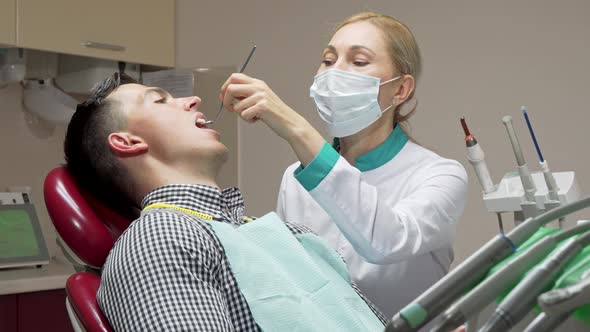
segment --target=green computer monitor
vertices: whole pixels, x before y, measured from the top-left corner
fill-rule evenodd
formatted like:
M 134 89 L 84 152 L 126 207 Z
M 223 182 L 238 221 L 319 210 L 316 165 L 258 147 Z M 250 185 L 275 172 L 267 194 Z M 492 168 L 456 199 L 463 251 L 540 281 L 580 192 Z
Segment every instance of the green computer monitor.
M 33 204 L 10 204 L 8 205 L 0 205 L 0 268 L 9 268 L 27 266 L 40 266 L 49 262 L 49 256 L 47 248 L 37 216 Z

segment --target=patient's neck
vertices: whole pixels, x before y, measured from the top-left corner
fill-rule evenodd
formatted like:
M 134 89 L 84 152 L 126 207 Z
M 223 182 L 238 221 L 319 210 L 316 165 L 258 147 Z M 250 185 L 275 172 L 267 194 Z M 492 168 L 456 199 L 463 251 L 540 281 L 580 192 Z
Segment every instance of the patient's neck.
M 182 184 L 205 185 L 213 187 L 220 190 L 216 180 L 219 167 L 206 167 L 209 165 L 164 165 L 160 163 L 155 163 L 145 167 L 134 175 L 134 182 L 136 185 L 136 201 L 140 202 L 150 192 L 162 186 L 174 184 Z
M 154 182 L 152 190 L 165 185 L 176 184 L 186 184 L 205 185 L 214 187 L 219 189 L 219 187 L 215 180 L 215 176 L 195 172 L 191 173 L 181 172 L 166 172 L 154 176 L 155 181 Z

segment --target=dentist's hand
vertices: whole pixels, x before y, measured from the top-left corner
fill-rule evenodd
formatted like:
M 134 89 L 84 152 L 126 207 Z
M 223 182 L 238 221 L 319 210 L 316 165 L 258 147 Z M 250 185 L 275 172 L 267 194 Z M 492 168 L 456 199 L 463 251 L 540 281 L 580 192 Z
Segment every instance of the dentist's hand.
M 303 118 L 288 106 L 268 87 L 264 81 L 252 78 L 244 74 L 233 73 L 223 85 L 221 89 L 221 98 L 225 108 L 228 111 L 237 113 L 244 120 L 251 123 L 261 120 L 271 128 L 278 135 L 287 140 L 291 138 L 299 128 L 305 128 L 307 123 Z
M 226 110 L 237 113 L 241 118 L 249 122 L 263 121 L 272 130 L 290 144 L 304 166 L 313 160 L 325 142 L 321 135 L 300 115 L 283 102 L 268 86 L 264 81 L 252 78 L 244 74 L 233 73 L 222 86 L 220 96 Z M 234 103 L 234 99 L 239 101 Z

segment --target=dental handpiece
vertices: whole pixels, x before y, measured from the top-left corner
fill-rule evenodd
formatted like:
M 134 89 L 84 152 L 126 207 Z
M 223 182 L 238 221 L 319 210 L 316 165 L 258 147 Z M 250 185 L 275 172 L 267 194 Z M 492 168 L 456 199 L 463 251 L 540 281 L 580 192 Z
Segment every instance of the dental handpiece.
M 522 105 L 521 109 L 532 139 L 539 158 L 540 165 L 543 172 L 544 177 L 548 190 L 548 198 L 554 201 L 559 201 L 559 197 L 558 195 L 559 189 L 556 183 L 556 181 L 551 171 L 547 162 L 544 158 L 542 154 L 529 118 L 526 107 Z
M 550 315 L 557 315 L 570 312 L 583 305 L 590 303 L 590 271 L 586 271 L 581 280 L 574 284 L 563 288 L 553 290 L 540 295 L 538 298 L 538 303 L 544 312 Z
M 577 308 L 590 303 L 590 271 L 586 271 L 578 282 L 572 285 L 563 288 L 552 290 L 542 294 L 537 298 L 537 302 L 543 311 L 527 327 L 523 332 L 538 332 L 553 331 L 557 328 L 575 312 Z
M 568 230 L 543 238 L 528 249 L 515 257 L 505 265 L 489 277 L 484 280 L 466 295 L 456 302 L 442 315 L 441 320 L 431 331 L 448 331 L 457 327 L 467 321 L 470 317 L 479 312 L 496 298 L 501 293 L 516 283 L 521 278 L 523 274 L 553 251 L 560 242 L 570 237 L 590 230 L 590 222 L 586 222 Z
M 483 150 L 475 138 L 470 132 L 468 128 L 464 116 L 460 120 L 460 121 L 465 134 L 465 139 L 467 150 L 467 157 L 469 161 L 473 167 L 477 177 L 482 187 L 483 192 L 487 194 L 495 190 L 495 188 L 486 163 L 485 160 L 485 155 Z
M 577 308 L 590 303 L 590 278 L 588 278 L 588 270 L 583 276 L 581 280 L 577 283 L 564 288 L 552 290 L 542 294 L 536 300 L 543 311 L 529 324 L 523 332 L 537 332 L 554 331 L 575 312 Z
M 527 326 L 523 332 L 546 332 L 555 331 L 563 322 L 569 318 L 572 312 L 560 314 L 561 315 L 548 315 L 544 312 L 542 312 Z
M 254 45 L 248 56 L 245 61 L 240 70 L 239 73 L 243 73 L 243 72 L 248 64 L 254 53 L 256 49 L 256 45 Z M 214 120 L 210 120 L 205 122 L 204 124 L 208 125 L 213 123 L 216 121 L 217 121 L 221 114 L 223 109 L 223 101 L 222 101 L 219 108 L 218 112 Z
M 525 197 L 528 202 L 535 202 L 535 198 L 534 195 L 536 191 L 536 188 L 522 152 L 522 150 L 514 129 L 511 116 L 504 116 L 502 120 L 506 128 L 515 156 L 517 162 L 517 166 L 525 193 Z
M 483 279 L 490 268 L 513 253 L 515 249 L 523 243 L 542 226 L 561 217 L 590 206 L 590 196 L 556 208 L 534 217 L 527 219 L 506 234 L 499 234 L 490 240 L 478 250 L 423 293 L 411 303 L 398 312 L 387 325 L 386 332 L 416 331 L 429 322 L 442 312 L 452 303 L 482 279 Z
M 479 331 L 481 332 L 494 332 L 507 331 L 514 326 L 535 306 L 536 300 L 539 294 L 549 289 L 553 283 L 563 271 L 564 266 L 590 243 L 590 232 L 586 232 L 578 237 L 570 239 L 562 246 L 557 249 L 544 261 L 538 265 L 526 275 L 522 281 L 510 292 L 498 306 L 490 318 Z

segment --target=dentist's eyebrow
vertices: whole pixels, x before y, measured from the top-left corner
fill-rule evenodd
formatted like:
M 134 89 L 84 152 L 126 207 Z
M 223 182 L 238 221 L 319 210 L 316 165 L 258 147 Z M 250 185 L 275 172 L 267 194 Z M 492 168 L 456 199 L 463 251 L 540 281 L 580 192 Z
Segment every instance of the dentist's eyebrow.
M 368 51 L 369 52 L 374 56 L 377 54 L 372 50 L 369 48 L 365 46 L 359 45 L 352 45 L 350 48 L 351 51 L 364 50 Z
M 335 54 L 337 54 L 337 51 L 335 47 L 331 45 L 329 45 L 325 48 L 324 49 L 322 53 L 324 55 L 329 52 L 331 52 Z

